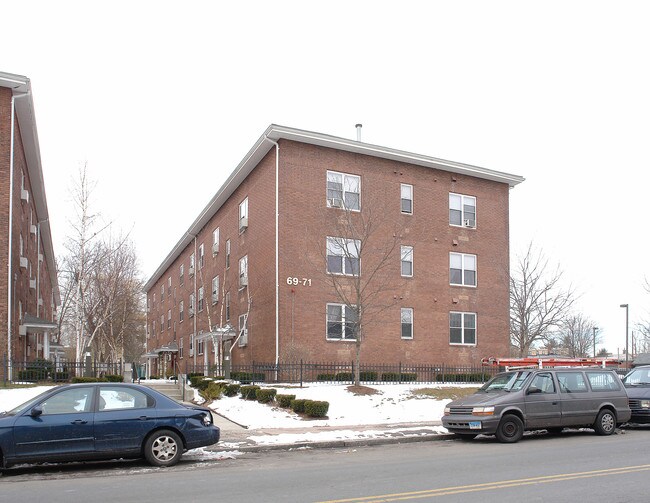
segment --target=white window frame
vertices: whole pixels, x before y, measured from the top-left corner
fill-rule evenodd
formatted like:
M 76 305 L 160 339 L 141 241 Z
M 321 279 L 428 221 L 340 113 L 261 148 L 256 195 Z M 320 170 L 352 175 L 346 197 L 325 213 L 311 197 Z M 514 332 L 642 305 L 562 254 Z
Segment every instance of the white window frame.
M 170 275 L 168 278 L 168 296 L 171 296 L 172 292 L 172 278 Z
M 351 239 L 331 236 L 327 236 L 326 243 L 326 270 L 328 274 L 352 276 L 356 276 L 360 275 L 360 267 L 361 241 L 357 239 Z M 341 271 L 330 270 L 330 257 L 340 258 L 340 267 Z M 357 268 L 356 273 L 354 270 L 354 264 L 353 260 L 356 260 Z
M 179 322 L 181 322 L 181 324 L 184 320 L 184 301 L 181 300 L 179 303 Z
M 200 270 L 204 267 L 205 263 L 204 257 L 205 258 L 204 248 L 204 244 L 202 242 L 198 248 L 198 269 Z
M 198 288 L 198 296 L 197 294 L 198 300 L 198 312 L 202 312 L 204 308 L 204 287 L 202 286 Z
M 204 339 L 201 337 L 196 340 L 197 346 L 197 354 L 199 355 L 203 355 L 204 351 Z
M 230 321 L 230 291 L 229 291 L 225 293 L 225 297 L 224 301 L 225 305 L 225 317 L 226 321 Z
M 179 358 L 182 359 L 183 359 L 184 355 L 184 339 L 182 336 L 179 340 Z
M 194 356 L 194 334 L 192 334 L 190 335 L 189 344 L 189 355 L 190 357 Z
M 249 216 L 248 207 L 248 196 L 239 204 L 239 232 L 240 234 L 244 232 L 248 226 L 248 220 Z
M 172 319 L 171 313 L 171 309 L 168 309 L 167 316 L 167 330 L 171 330 L 171 317 Z
M 407 340 L 413 340 L 413 308 L 400 308 L 400 334 L 402 339 Z M 410 325 L 410 336 L 404 337 L 404 328 L 405 324 Z M 405 315 L 411 319 L 405 319 Z
M 477 288 L 478 279 L 478 275 L 477 271 L 478 267 L 478 262 L 477 255 L 450 252 L 449 259 L 449 282 L 450 286 L 460 286 L 473 288 Z M 461 276 L 461 283 L 452 283 L 452 270 L 460 270 Z M 464 282 L 467 271 L 474 271 L 474 284 Z M 460 258 L 460 269 L 456 268 L 452 268 L 452 257 Z M 467 264 L 471 259 L 474 263 L 474 269 L 472 269 Z
M 165 302 L 164 301 L 165 286 L 163 282 L 161 285 L 161 303 Z
M 402 214 L 411 215 L 413 214 L 413 185 L 409 184 L 400 184 L 400 210 Z M 405 211 L 403 206 L 404 201 L 410 201 L 410 211 Z M 408 192 L 408 197 L 405 197 L 405 188 Z
M 413 257 L 414 253 L 413 250 L 413 246 L 405 245 L 401 245 L 400 250 L 400 258 L 401 256 L 400 265 L 400 273 L 402 277 L 413 277 L 414 271 L 414 264 Z M 410 264 L 410 274 L 404 274 L 404 264 Z
M 230 267 L 231 244 L 231 242 L 229 238 L 226 242 L 226 255 L 225 259 L 226 263 L 226 269 L 229 269 Z
M 476 197 L 457 193 L 449 193 L 449 223 L 451 226 L 475 229 L 476 227 Z M 452 211 L 456 212 L 460 212 L 460 223 L 452 223 Z M 473 206 L 474 209 L 472 217 L 472 212 L 466 212 L 466 206 Z M 458 206 L 454 201 L 461 203 L 459 209 Z M 471 202 L 473 204 L 466 204 Z
M 213 230 L 213 238 L 212 251 L 213 257 L 217 255 L 219 251 L 220 239 L 220 229 L 218 226 L 217 228 Z
M 333 303 L 326 303 L 326 340 L 331 341 L 356 341 L 356 336 L 352 337 L 347 335 L 348 328 L 346 322 L 347 310 L 353 310 L 353 307 L 347 306 L 345 304 Z M 330 331 L 329 329 L 330 323 L 341 323 L 341 338 L 334 337 L 330 337 Z M 340 321 L 330 321 L 330 307 L 337 307 L 341 309 L 341 316 Z
M 213 305 L 219 302 L 219 277 L 218 275 L 214 277 L 213 276 L 212 283 L 211 298 L 212 302 Z
M 161 334 L 164 331 L 165 327 L 164 318 L 164 314 L 161 314 L 160 321 L 161 328 L 160 329 Z
M 238 319 L 238 326 L 239 330 L 238 345 L 239 347 L 243 347 L 247 345 L 248 341 L 248 326 L 247 322 L 248 314 L 244 313 L 244 314 L 240 315 Z
M 339 208 L 351 211 L 361 211 L 361 176 L 328 170 L 326 176 L 326 199 L 328 208 Z M 358 208 L 348 206 L 346 194 L 358 194 Z M 330 182 L 335 183 L 340 185 L 340 189 L 330 186 Z M 351 190 L 356 185 L 358 191 Z
M 451 311 L 449 315 L 449 345 L 456 346 L 477 346 L 477 335 L 478 331 L 477 322 L 477 313 L 471 312 Z M 460 328 L 461 332 L 461 342 L 451 342 L 451 332 L 452 328 L 456 329 Z M 461 315 L 461 327 L 456 326 L 452 327 L 452 315 Z M 469 330 L 474 330 L 474 342 L 466 342 L 467 334 L 465 333 Z M 467 322 L 469 317 L 473 317 L 473 328 L 468 326 Z
M 189 297 L 189 307 L 188 305 L 189 312 L 189 316 L 190 318 L 194 316 L 195 300 L 195 298 L 194 293 L 191 293 Z
M 247 284 L 248 278 L 248 257 L 249 256 L 245 255 L 239 259 L 239 285 L 240 289 L 245 288 L 244 281 L 245 277 Z
M 182 286 L 184 283 L 184 264 L 180 264 L 179 269 L 179 284 Z
M 195 272 L 195 256 L 193 252 L 190 256 L 189 267 L 189 277 L 192 278 Z

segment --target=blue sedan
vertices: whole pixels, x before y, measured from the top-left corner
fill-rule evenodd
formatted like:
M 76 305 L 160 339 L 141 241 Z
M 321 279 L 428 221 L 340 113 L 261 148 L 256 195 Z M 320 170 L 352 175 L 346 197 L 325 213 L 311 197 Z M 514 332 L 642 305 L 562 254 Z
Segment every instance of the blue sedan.
M 5 468 L 20 463 L 60 462 L 86 460 L 101 460 L 121 458 L 144 458 L 153 466 L 171 466 L 177 463 L 185 450 L 216 444 L 219 440 L 220 430 L 213 424 L 210 411 L 204 408 L 185 406 L 150 388 L 134 384 L 108 383 L 92 383 L 66 385 L 49 390 L 10 411 L 0 414 L 0 465 Z

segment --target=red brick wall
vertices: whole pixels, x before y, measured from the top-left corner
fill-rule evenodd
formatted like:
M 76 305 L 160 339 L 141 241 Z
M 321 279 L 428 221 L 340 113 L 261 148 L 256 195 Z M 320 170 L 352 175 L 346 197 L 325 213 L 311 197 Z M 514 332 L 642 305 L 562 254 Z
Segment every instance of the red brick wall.
M 343 214 L 341 210 L 326 208 L 326 173 L 327 169 L 361 176 L 361 203 L 363 212 L 386 213 L 374 244 L 390 242 L 395 231 L 402 235 L 389 267 L 383 273 L 393 286 L 382 293 L 378 304 L 389 306 L 367 328 L 362 350 L 362 361 L 368 363 L 434 363 L 463 364 L 476 363 L 483 357 L 508 353 L 508 185 L 472 177 L 294 142 L 280 140 L 279 273 L 280 309 L 279 351 L 282 362 L 290 358 L 314 361 L 351 361 L 354 357 L 354 342 L 326 340 L 326 302 L 339 302 L 324 272 L 325 237 L 333 234 L 331 219 Z M 245 348 L 233 348 L 233 363 L 273 362 L 275 357 L 274 250 L 274 192 L 275 150 L 273 148 L 198 235 L 197 244 L 205 243 L 206 257 L 205 277 L 206 303 L 210 303 L 210 284 L 213 276 L 219 273 L 222 288 L 225 280 L 231 293 L 231 324 L 237 329 L 239 314 L 246 311 L 247 291 L 238 289 L 238 260 L 248 253 L 249 269 L 249 292 L 253 300 L 249 321 L 249 342 Z M 189 336 L 192 332 L 194 320 L 188 316 L 189 295 L 194 285 L 188 274 L 189 256 L 194 250 L 192 243 L 147 294 L 151 304 L 153 291 L 157 295 L 148 319 L 160 324 L 160 315 L 172 308 L 173 320 L 178 320 L 178 300 L 185 300 L 185 322 L 178 323 L 177 338 L 184 337 L 185 359 L 189 358 Z M 449 341 L 449 311 L 477 312 L 477 346 L 450 346 Z M 478 259 L 476 288 L 449 286 L 449 252 L 476 254 Z M 465 229 L 449 225 L 449 192 L 475 196 L 477 200 L 477 229 Z M 414 278 L 401 278 L 399 244 L 414 246 Z M 414 308 L 414 340 L 401 340 L 400 307 Z M 400 213 L 400 183 L 412 184 L 414 188 L 414 213 L 409 216 Z M 238 231 L 238 205 L 247 195 L 249 199 L 249 227 L 242 235 Z M 174 337 L 166 328 L 161 334 L 159 327 L 147 346 L 151 349 L 170 342 Z M 160 301 L 160 285 L 171 275 L 177 297 Z M 212 257 L 212 230 L 220 226 L 221 242 L 219 255 Z M 207 311 L 196 314 L 197 330 L 208 330 Z M 231 269 L 225 272 L 225 243 L 231 238 Z M 311 286 L 287 285 L 287 277 L 311 279 Z M 221 291 L 219 303 L 212 307 L 212 325 L 219 323 L 219 311 L 224 300 Z M 185 286 L 178 285 L 180 263 L 185 263 Z M 362 271 L 372 268 L 370 258 L 361 263 Z

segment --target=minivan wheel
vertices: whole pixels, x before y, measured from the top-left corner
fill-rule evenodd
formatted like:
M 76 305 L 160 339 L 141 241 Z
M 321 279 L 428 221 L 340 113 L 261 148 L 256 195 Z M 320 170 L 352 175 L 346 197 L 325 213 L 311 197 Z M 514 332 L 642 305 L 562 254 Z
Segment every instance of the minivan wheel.
M 175 432 L 168 430 L 159 430 L 150 435 L 147 439 L 144 446 L 144 455 L 146 459 L 151 465 L 164 467 L 175 465 L 181 458 L 183 451 L 183 444 L 180 438 Z
M 522 420 L 517 416 L 512 414 L 507 414 L 501 419 L 496 432 L 496 437 L 500 442 L 507 443 L 513 443 L 517 442 L 523 437 L 524 427 Z
M 611 410 L 607 409 L 602 409 L 599 413 L 593 426 L 595 431 L 599 435 L 610 435 L 614 433 L 616 428 L 616 416 Z

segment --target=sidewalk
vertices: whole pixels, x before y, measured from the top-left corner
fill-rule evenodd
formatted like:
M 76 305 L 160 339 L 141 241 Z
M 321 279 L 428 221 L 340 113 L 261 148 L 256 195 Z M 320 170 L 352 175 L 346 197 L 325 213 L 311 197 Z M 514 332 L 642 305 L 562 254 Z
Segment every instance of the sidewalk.
M 227 451 L 256 452 L 272 450 L 283 450 L 303 448 L 321 448 L 344 447 L 443 440 L 452 439 L 453 435 L 446 432 L 439 421 L 423 423 L 409 423 L 373 425 L 356 425 L 348 427 L 335 426 L 325 426 L 311 427 L 307 424 L 302 428 L 271 428 L 249 429 L 235 423 L 213 412 L 214 424 L 221 429 L 221 437 L 220 442 L 205 449 L 211 451 L 220 452 Z

